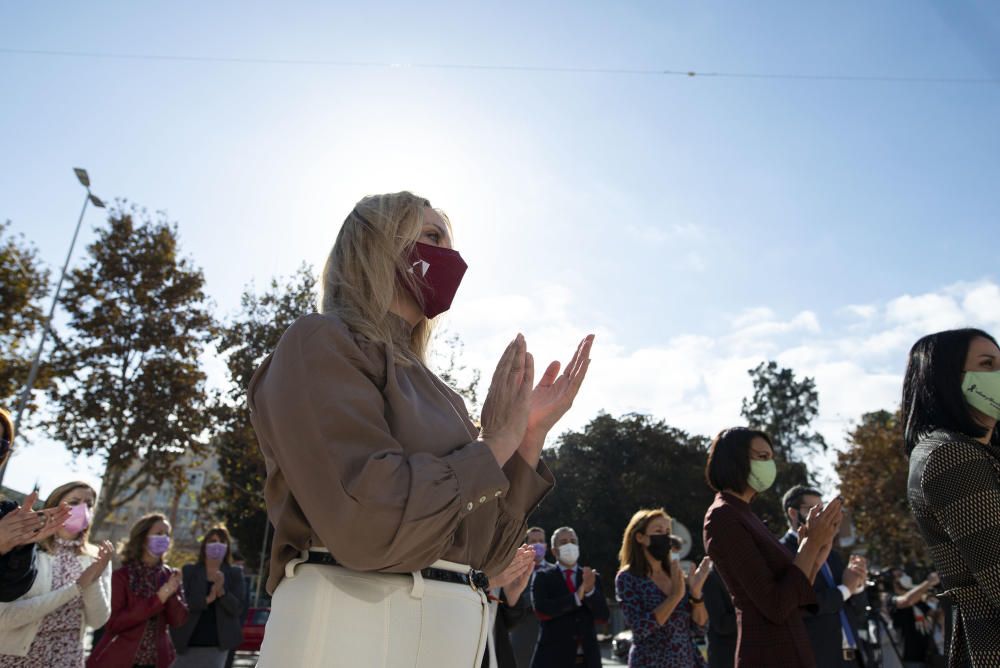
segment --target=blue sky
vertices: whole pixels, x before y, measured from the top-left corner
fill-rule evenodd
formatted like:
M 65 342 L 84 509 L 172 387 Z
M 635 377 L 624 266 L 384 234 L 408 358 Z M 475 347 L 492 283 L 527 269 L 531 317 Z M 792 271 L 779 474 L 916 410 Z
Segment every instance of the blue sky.
M 450 212 L 470 270 L 448 325 L 465 339 L 470 362 L 487 372 L 512 333 L 523 329 L 541 358 L 561 355 L 579 333 L 599 331 L 593 377 L 567 426 L 583 424 L 597 409 L 649 411 L 683 427 L 706 432 L 736 421 L 747 368 L 770 356 L 818 377 L 824 409 L 822 427 L 834 440 L 862 410 L 892 407 L 907 345 L 921 333 L 952 324 L 996 325 L 1000 310 L 994 235 L 1000 210 L 1000 84 L 665 76 L 451 68 L 310 65 L 50 56 L 0 52 L 0 216 L 35 242 L 53 268 L 61 263 L 82 196 L 70 168 L 85 166 L 102 198 L 124 197 L 177 220 L 185 250 L 205 271 L 219 314 L 233 313 L 244 285 L 289 273 L 303 261 L 320 266 L 343 217 L 364 194 L 410 188 Z M 0 49 L 284 60 L 682 70 L 775 74 L 1000 79 L 1000 10 L 993 3 L 849 2 L 817 7 L 788 3 L 462 3 L 6 3 L 0 6 Z M 41 435 L 10 467 L 10 484 L 54 486 L 74 468 L 59 448 Z

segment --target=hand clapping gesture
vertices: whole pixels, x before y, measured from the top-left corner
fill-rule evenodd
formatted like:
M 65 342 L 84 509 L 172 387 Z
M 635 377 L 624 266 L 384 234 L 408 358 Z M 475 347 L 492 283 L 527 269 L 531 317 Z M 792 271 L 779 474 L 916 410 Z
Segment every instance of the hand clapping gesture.
M 26 497 L 23 504 L 0 519 L 0 554 L 4 554 L 18 547 L 38 542 L 55 534 L 69 517 L 70 509 L 64 502 L 57 507 L 38 511 L 31 510 L 38 498 L 37 492 L 33 492 Z
M 95 582 L 102 575 L 114 553 L 114 547 L 110 541 L 103 541 L 98 547 L 98 553 L 93 562 L 82 572 L 77 581 L 77 585 L 83 590 Z
M 180 587 L 182 577 L 181 572 L 177 570 L 173 570 L 169 578 L 158 590 L 157 595 L 162 603 L 166 603 L 167 600 L 177 592 Z
M 532 466 L 536 465 L 547 434 L 573 404 L 588 370 L 594 336 L 590 335 L 581 341 L 571 359 L 560 376 L 561 363 L 557 361 L 550 363 L 539 382 L 532 390 L 535 363 L 521 334 L 506 349 L 495 371 L 482 413 L 483 437 L 502 466 L 516 451 Z
M 700 598 L 703 587 L 713 567 L 712 560 L 706 555 L 701 561 L 696 569 L 692 572 L 688 581 L 688 585 L 696 598 Z

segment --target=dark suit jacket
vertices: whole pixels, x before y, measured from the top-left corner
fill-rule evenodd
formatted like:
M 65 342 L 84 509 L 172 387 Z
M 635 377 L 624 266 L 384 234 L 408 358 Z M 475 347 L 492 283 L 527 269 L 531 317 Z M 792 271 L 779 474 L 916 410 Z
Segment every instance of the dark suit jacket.
M 737 618 L 731 595 L 718 572 L 714 568 L 706 580 L 702 594 L 709 617 L 707 632 L 709 668 L 734 668 L 737 641 Z
M 751 510 L 747 503 L 732 495 L 720 493 L 706 513 L 704 527 L 704 545 L 732 596 L 737 613 L 739 632 L 735 667 L 740 668 L 813 668 L 816 664 L 800 611 L 802 607 L 815 605 L 815 593 L 807 577 L 793 562 L 792 556 Z
M 531 606 L 531 588 L 535 574 L 541 570 L 545 570 L 555 567 L 550 563 L 543 560 L 536 568 L 528 585 L 521 597 L 521 601 L 525 606 L 527 613 L 524 617 L 511 632 L 510 636 L 518 668 L 529 668 L 540 630 L 540 623 Z
M 863 650 L 862 643 L 858 636 L 855 614 L 851 604 L 843 598 L 838 586 L 842 584 L 842 577 L 845 566 L 841 554 L 832 550 L 826 562 L 833 576 L 835 585 L 831 587 L 821 572 L 817 574 L 814 583 L 818 608 L 815 612 L 807 611 L 803 612 L 803 618 L 817 661 L 818 668 L 841 668 L 843 664 L 842 654 L 843 642 L 843 631 L 839 612 L 844 609 L 859 649 Z M 798 537 L 789 531 L 780 541 L 794 554 L 798 552 Z
M 532 602 L 536 615 L 540 621 L 540 632 L 530 668 L 567 668 L 575 665 L 578 643 L 582 643 L 586 667 L 591 668 L 600 668 L 602 661 L 596 635 L 595 623 L 605 623 L 610 615 L 599 575 L 596 580 L 594 591 L 577 604 L 575 595 L 570 592 L 562 571 L 558 566 L 550 569 L 536 572 L 532 582 Z M 582 580 L 582 570 L 578 565 L 575 570 L 575 581 L 578 588 Z

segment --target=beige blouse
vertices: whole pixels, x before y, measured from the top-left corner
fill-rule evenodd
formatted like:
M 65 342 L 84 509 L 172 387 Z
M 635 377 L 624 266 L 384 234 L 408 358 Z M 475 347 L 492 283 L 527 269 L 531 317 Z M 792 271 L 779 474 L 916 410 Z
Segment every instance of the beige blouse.
M 265 497 L 268 515 L 275 529 L 267 591 L 272 592 L 284 575 L 285 563 L 311 547 L 326 547 L 343 566 L 360 571 L 411 572 L 442 558 L 496 574 L 508 564 L 526 532 L 526 517 L 553 486 L 553 477 L 543 462 L 534 470 L 517 453 L 501 468 L 482 441 L 460 397 L 420 363 L 400 367 L 383 346 L 352 333 L 338 316 L 314 314 L 299 319 L 284 333 L 275 351 L 259 367 L 248 388 L 251 417 L 266 463 Z M 394 316 L 402 342 L 408 340 L 409 325 Z

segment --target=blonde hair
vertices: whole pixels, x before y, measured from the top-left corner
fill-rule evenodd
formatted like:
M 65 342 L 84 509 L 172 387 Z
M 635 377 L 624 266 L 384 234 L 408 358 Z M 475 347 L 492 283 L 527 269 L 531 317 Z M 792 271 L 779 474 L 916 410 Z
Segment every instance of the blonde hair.
M 77 489 L 85 489 L 90 491 L 94 497 L 95 507 L 97 502 L 97 493 L 91 485 L 82 481 L 72 481 L 58 487 L 51 492 L 44 503 L 44 509 L 55 508 L 69 493 Z M 89 541 L 90 528 L 89 524 L 77 537 L 81 542 L 77 550 L 79 554 L 91 554 L 95 551 Z M 41 541 L 40 546 L 47 552 L 53 552 L 55 543 L 55 536 L 51 536 Z
M 669 523 L 673 520 L 663 508 L 641 509 L 634 514 L 625 529 L 619 554 L 619 564 L 620 570 L 628 570 L 634 575 L 641 577 L 648 576 L 651 572 L 651 567 L 647 560 L 644 548 L 637 541 L 636 534 L 641 533 L 645 534 L 649 524 L 656 518 L 665 518 Z
M 319 304 L 319 312 L 338 315 L 351 330 L 374 342 L 384 344 L 399 364 L 410 365 L 413 357 L 424 363 L 432 331 L 432 323 L 425 317 L 413 329 L 408 343 L 409 351 L 395 345 L 390 309 L 402 280 L 421 307 L 417 279 L 409 269 L 408 256 L 420 236 L 424 222 L 424 207 L 430 207 L 430 202 L 407 191 L 396 193 L 368 196 L 359 201 L 344 222 L 324 267 Z M 438 211 L 445 222 L 451 237 L 451 223 L 444 214 Z

